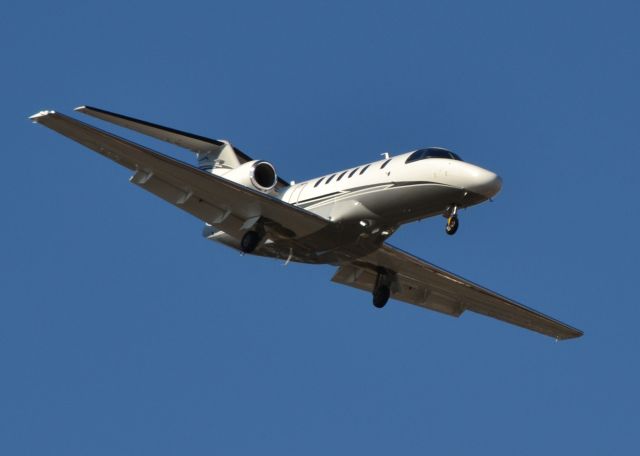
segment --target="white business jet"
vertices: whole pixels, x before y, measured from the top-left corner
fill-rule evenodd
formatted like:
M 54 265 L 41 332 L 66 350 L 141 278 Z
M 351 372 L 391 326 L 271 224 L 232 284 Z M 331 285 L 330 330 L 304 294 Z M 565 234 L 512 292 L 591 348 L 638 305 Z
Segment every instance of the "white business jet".
M 372 293 L 374 307 L 383 308 L 389 297 L 457 317 L 467 310 L 485 315 L 560 339 L 576 338 L 584 334 L 578 330 L 395 248 L 385 242 L 402 224 L 442 214 L 446 219 L 446 234 L 453 235 L 459 227 L 459 210 L 488 200 L 501 190 L 501 179 L 495 173 L 466 162 L 450 150 L 434 147 L 417 150 L 298 183 L 288 182 L 277 176 L 274 166 L 266 161 L 252 159 L 227 141 L 207 138 L 88 106 L 81 106 L 76 111 L 190 150 L 197 156 L 197 167 L 167 156 L 54 111 L 43 111 L 29 117 L 34 121 L 58 132 L 101 154 L 132 171 L 131 182 L 205 222 L 203 235 L 208 239 L 220 242 L 243 252 L 297 262 L 336 265 L 337 271 L 331 280 Z

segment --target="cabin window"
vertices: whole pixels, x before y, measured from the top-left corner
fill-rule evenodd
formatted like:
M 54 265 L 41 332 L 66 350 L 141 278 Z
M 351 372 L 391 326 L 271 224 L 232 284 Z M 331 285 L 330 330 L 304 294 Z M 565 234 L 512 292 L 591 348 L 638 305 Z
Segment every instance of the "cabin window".
M 331 175 L 326 181 L 325 184 L 327 184 L 334 178 L 336 174 Z
M 315 183 L 314 187 L 318 187 L 320 183 L 321 183 L 324 178 L 325 177 L 321 178 Z
M 389 159 L 385 161 L 380 168 L 380 169 L 384 169 L 389 163 L 392 159 Z
M 362 170 L 361 170 L 359 174 L 361 175 L 368 169 L 370 165 L 365 166 Z
M 336 180 L 336 181 L 340 181 L 344 175 L 348 172 L 346 171 L 345 171 L 341 173 Z
M 355 168 L 349 175 L 348 178 L 350 178 L 355 174 L 358 169 L 359 168 Z

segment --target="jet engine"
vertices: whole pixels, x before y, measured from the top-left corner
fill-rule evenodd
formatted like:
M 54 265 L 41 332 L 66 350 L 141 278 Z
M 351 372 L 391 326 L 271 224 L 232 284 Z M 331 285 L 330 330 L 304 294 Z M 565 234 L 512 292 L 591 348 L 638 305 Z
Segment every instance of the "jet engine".
M 255 160 L 243 164 L 221 175 L 225 178 L 240 184 L 265 193 L 269 192 L 274 189 L 277 183 L 277 175 L 274 166 L 265 161 Z

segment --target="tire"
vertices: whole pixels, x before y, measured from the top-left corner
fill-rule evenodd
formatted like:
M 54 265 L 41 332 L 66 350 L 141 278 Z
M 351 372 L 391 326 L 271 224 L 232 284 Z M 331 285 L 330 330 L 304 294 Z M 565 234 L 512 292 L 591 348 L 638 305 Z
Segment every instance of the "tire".
M 451 216 L 453 217 L 449 218 L 447 223 L 445 227 L 445 230 L 448 235 L 453 235 L 457 232 L 459 225 L 458 217 L 456 216 Z
M 255 250 L 259 243 L 261 239 L 260 235 L 255 231 L 249 231 L 245 233 L 241 240 L 240 246 L 242 253 L 251 253 Z
M 383 308 L 389 300 L 390 294 L 390 289 L 387 285 L 382 285 L 377 288 L 373 293 L 373 305 L 377 308 Z

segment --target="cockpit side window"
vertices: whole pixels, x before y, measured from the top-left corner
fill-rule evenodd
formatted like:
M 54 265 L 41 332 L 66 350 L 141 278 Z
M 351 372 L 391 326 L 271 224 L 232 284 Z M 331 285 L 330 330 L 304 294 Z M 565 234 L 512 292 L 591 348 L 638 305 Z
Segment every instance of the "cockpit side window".
M 407 164 L 413 162 L 417 161 L 422 159 L 424 154 L 422 150 L 418 150 L 411 154 L 407 159 L 405 163 Z

